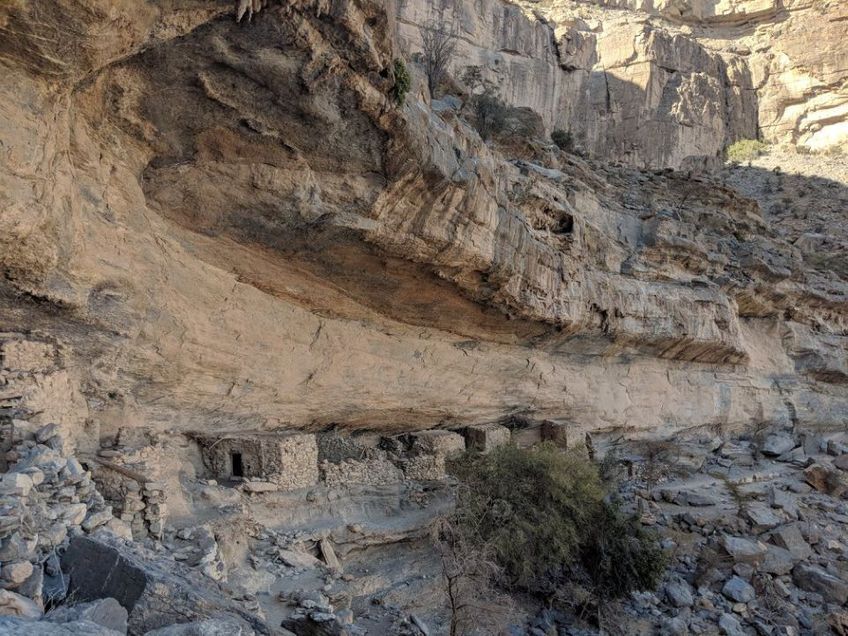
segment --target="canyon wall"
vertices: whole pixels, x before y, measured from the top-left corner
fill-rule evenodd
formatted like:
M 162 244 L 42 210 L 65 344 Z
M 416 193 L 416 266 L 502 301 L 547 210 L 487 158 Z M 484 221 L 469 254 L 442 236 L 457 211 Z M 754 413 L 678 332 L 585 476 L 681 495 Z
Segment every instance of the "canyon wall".
M 549 148 L 532 157 L 511 159 L 481 138 L 456 109 L 431 109 L 419 71 L 410 63 L 414 89 L 400 107 L 392 97 L 391 67 L 430 10 L 413 4 L 388 11 L 382 3 L 359 1 L 273 3 L 247 21 L 236 22 L 231 2 L 90 2 L 30 0 L 0 8 L 0 137 L 4 146 L 0 168 L 0 336 L 3 341 L 2 407 L 38 418 L 66 420 L 82 437 L 95 438 L 125 426 L 207 431 L 273 427 L 399 430 L 521 418 L 566 421 L 577 433 L 602 430 L 657 436 L 694 428 L 729 429 L 769 422 L 799 422 L 812 427 L 840 427 L 848 416 L 845 277 L 816 263 L 773 227 L 756 202 L 708 177 L 606 166 Z M 503 66 L 501 88 L 516 104 L 538 109 L 549 129 L 568 119 L 599 152 L 645 165 L 681 164 L 717 154 L 730 133 L 747 136 L 751 122 L 730 107 L 732 66 L 690 38 L 626 22 L 590 41 L 610 69 L 599 79 L 590 53 L 564 48 L 551 27 L 526 21 L 513 6 L 484 4 L 469 19 L 460 50 L 463 65 Z M 49 366 L 16 366 L 9 351 L 41 342 L 61 353 Z M 62 379 L 68 414 L 41 411 L 43 388 L 59 372 Z M 707 109 L 708 124 L 644 126 L 659 108 L 683 120 Z M 598 82 L 610 84 L 608 109 L 569 112 L 574 90 L 588 104 L 599 98 Z
M 738 140 L 762 137 L 767 143 L 786 144 L 808 151 L 822 152 L 843 147 L 848 140 L 848 52 L 843 44 L 848 36 L 847 6 L 837 1 L 783 0 L 670 0 L 546 0 L 513 4 L 462 0 L 427 3 L 404 0 L 398 3 L 401 43 L 407 53 L 420 51 L 420 28 L 439 25 L 459 36 L 460 47 L 452 65 L 459 77 L 466 66 L 479 66 L 507 102 L 538 112 L 549 131 L 558 128 L 572 132 L 580 148 L 591 156 L 646 167 L 715 167 L 726 146 Z M 811 46 L 810 33 L 817 33 L 815 46 Z

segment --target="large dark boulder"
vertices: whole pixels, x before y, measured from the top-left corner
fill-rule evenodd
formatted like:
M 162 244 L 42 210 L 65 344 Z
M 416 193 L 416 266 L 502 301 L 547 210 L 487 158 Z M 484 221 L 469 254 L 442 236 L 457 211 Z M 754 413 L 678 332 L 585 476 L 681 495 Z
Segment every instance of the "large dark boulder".
M 169 558 L 107 534 L 95 536 L 79 537 L 72 540 L 62 559 L 62 571 L 69 579 L 68 596 L 79 603 L 110 597 L 116 599 L 128 612 L 128 635 L 135 636 L 165 626 L 210 618 L 230 619 L 244 626 L 247 634 L 250 630 L 266 635 L 271 632 L 260 617 L 247 612 L 216 583 L 194 570 Z

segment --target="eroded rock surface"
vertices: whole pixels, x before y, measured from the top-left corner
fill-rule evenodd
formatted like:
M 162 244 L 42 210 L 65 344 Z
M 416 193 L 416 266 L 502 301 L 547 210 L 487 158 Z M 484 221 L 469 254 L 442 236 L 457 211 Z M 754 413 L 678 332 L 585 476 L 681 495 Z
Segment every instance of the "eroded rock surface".
M 184 429 L 340 422 L 349 427 L 396 427 L 493 420 L 517 412 L 569 420 L 581 429 L 624 428 L 657 431 L 699 425 L 740 426 L 755 418 L 835 425 L 844 415 L 844 280 L 837 272 L 812 269 L 763 217 L 757 204 L 708 179 L 607 168 L 558 153 L 508 162 L 450 110 L 437 115 L 412 94 L 400 110 L 390 100 L 393 24 L 380 5 L 343 3 L 329 9 L 274 3 L 248 23 L 235 23 L 228 8 L 201 2 L 172 14 L 151 1 L 128 10 L 122 19 L 132 24 L 111 42 L 81 31 L 70 42 L 86 55 L 64 56 L 28 35 L 29 2 L 6 11 L 4 133 L 4 322 L 11 331 L 3 347 L 35 340 L 24 333 L 35 328 L 44 340 L 61 340 L 86 403 L 73 413 L 109 432 L 120 422 L 153 422 Z M 33 411 L 45 370 L 16 371 L 10 364 L 5 376 L 11 402 Z M 110 15 L 54 2 L 50 14 L 111 29 Z M 681 44 L 668 40 L 668 55 L 682 54 Z M 699 66 L 720 63 L 702 51 Z
M 0 440 L 2 447 L 0 578 L 7 613 L 36 618 L 54 588 L 66 595 L 65 570 L 80 601 L 112 596 L 127 610 L 130 634 L 182 622 L 235 621 L 247 633 L 266 629 L 260 613 L 273 610 L 271 625 L 348 631 L 354 612 L 376 633 L 426 633 L 410 605 L 435 603 L 438 572 L 423 546 L 436 517 L 449 508 L 444 460 L 467 445 L 484 450 L 536 434 L 564 446 L 626 438 L 680 437 L 679 460 L 695 477 L 630 494 L 650 522 L 710 539 L 701 546 L 736 560 L 697 583 L 694 554 L 683 554 L 661 598 L 633 599 L 632 616 L 674 633 L 717 626 L 731 634 L 756 627 L 765 583 L 808 613 L 844 602 L 845 584 L 831 553 L 843 550 L 789 529 L 802 515 L 844 522 L 844 461 L 840 438 L 822 450 L 812 430 L 841 429 L 848 417 L 848 272 L 844 260 L 845 171 L 788 171 L 765 160 L 707 175 L 728 142 L 758 134 L 819 150 L 842 138 L 842 89 L 841 6 L 766 2 L 538 3 L 533 21 L 519 7 L 490 1 L 447 9 L 422 2 L 386 5 L 368 0 L 131 2 L 22 0 L 0 7 Z M 419 67 L 410 59 L 411 91 L 398 101 L 394 63 L 417 47 L 418 26 L 436 17 L 457 25 L 461 37 L 446 96 L 432 100 Z M 477 65 L 505 100 L 540 127 L 523 139 L 484 141 L 470 122 L 471 97 L 458 75 Z M 796 41 L 799 25 L 814 23 L 820 14 L 825 43 L 812 53 Z M 572 131 L 581 152 L 563 152 L 546 139 L 556 127 Z M 768 427 L 774 437 L 727 441 L 728 433 Z M 315 440 L 310 434 L 333 426 L 344 440 Z M 45 514 L 23 531 L 24 507 Z M 751 502 L 741 507 L 733 497 L 752 482 Z M 63 566 L 50 551 L 71 541 Z M 368 570 L 375 552 L 383 559 L 380 573 Z

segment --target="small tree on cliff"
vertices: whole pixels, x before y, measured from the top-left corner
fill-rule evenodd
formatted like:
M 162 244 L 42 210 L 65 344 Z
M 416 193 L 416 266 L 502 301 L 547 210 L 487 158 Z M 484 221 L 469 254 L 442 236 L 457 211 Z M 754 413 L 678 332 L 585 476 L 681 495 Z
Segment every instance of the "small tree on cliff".
M 496 562 L 492 547 L 474 535 L 474 529 L 479 525 L 480 519 L 457 518 L 469 511 L 458 511 L 454 519 L 444 519 L 438 528 L 436 546 L 441 560 L 444 589 L 450 612 L 449 636 L 465 636 L 496 633 L 499 627 L 508 622 L 513 612 L 513 603 L 509 597 L 497 589 L 496 582 L 502 575 L 502 569 Z
M 443 25 L 433 22 L 419 28 L 422 41 L 422 61 L 427 78 L 429 91 L 434 97 L 447 72 L 454 54 L 457 38 L 455 33 L 446 29 Z

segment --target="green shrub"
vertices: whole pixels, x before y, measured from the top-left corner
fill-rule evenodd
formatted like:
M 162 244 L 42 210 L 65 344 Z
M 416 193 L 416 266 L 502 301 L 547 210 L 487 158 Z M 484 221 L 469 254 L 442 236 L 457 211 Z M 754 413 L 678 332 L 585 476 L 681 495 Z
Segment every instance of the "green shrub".
M 560 578 L 563 573 L 582 568 L 600 594 L 611 597 L 652 586 L 665 565 L 661 552 L 652 539 L 614 507 L 604 501 L 605 491 L 596 466 L 584 456 L 574 451 L 563 451 L 552 444 L 546 443 L 529 449 L 507 446 L 485 455 L 468 455 L 452 463 L 451 470 L 460 481 L 453 525 L 470 535 L 470 542 L 488 547 L 505 575 L 507 584 L 534 592 L 549 590 L 551 581 Z
M 394 85 L 392 91 L 395 103 L 399 106 L 403 105 L 406 96 L 411 86 L 411 78 L 405 63 L 402 59 L 399 58 L 394 61 L 393 69 L 394 73 Z
M 604 502 L 596 510 L 590 525 L 592 531 L 588 533 L 581 547 L 581 563 L 592 582 L 596 594 L 602 598 L 616 598 L 624 596 L 634 590 L 654 589 L 661 579 L 667 564 L 666 556 L 656 541 L 642 527 L 637 520 L 623 514 L 615 503 Z
M 512 107 L 499 97 L 495 91 L 489 89 L 483 93 L 474 95 L 471 100 L 474 117 L 473 121 L 474 125 L 481 137 L 486 141 L 496 137 L 506 138 L 513 137 L 530 137 L 534 135 L 534 129 L 533 114 L 527 109 Z
M 560 129 L 555 129 L 551 135 L 551 139 L 562 151 L 570 152 L 573 148 L 574 141 L 572 133 L 568 131 Z
M 768 145 L 758 140 L 747 139 L 738 141 L 727 147 L 726 152 L 726 156 L 729 161 L 739 162 L 750 161 L 766 153 L 768 149 Z

